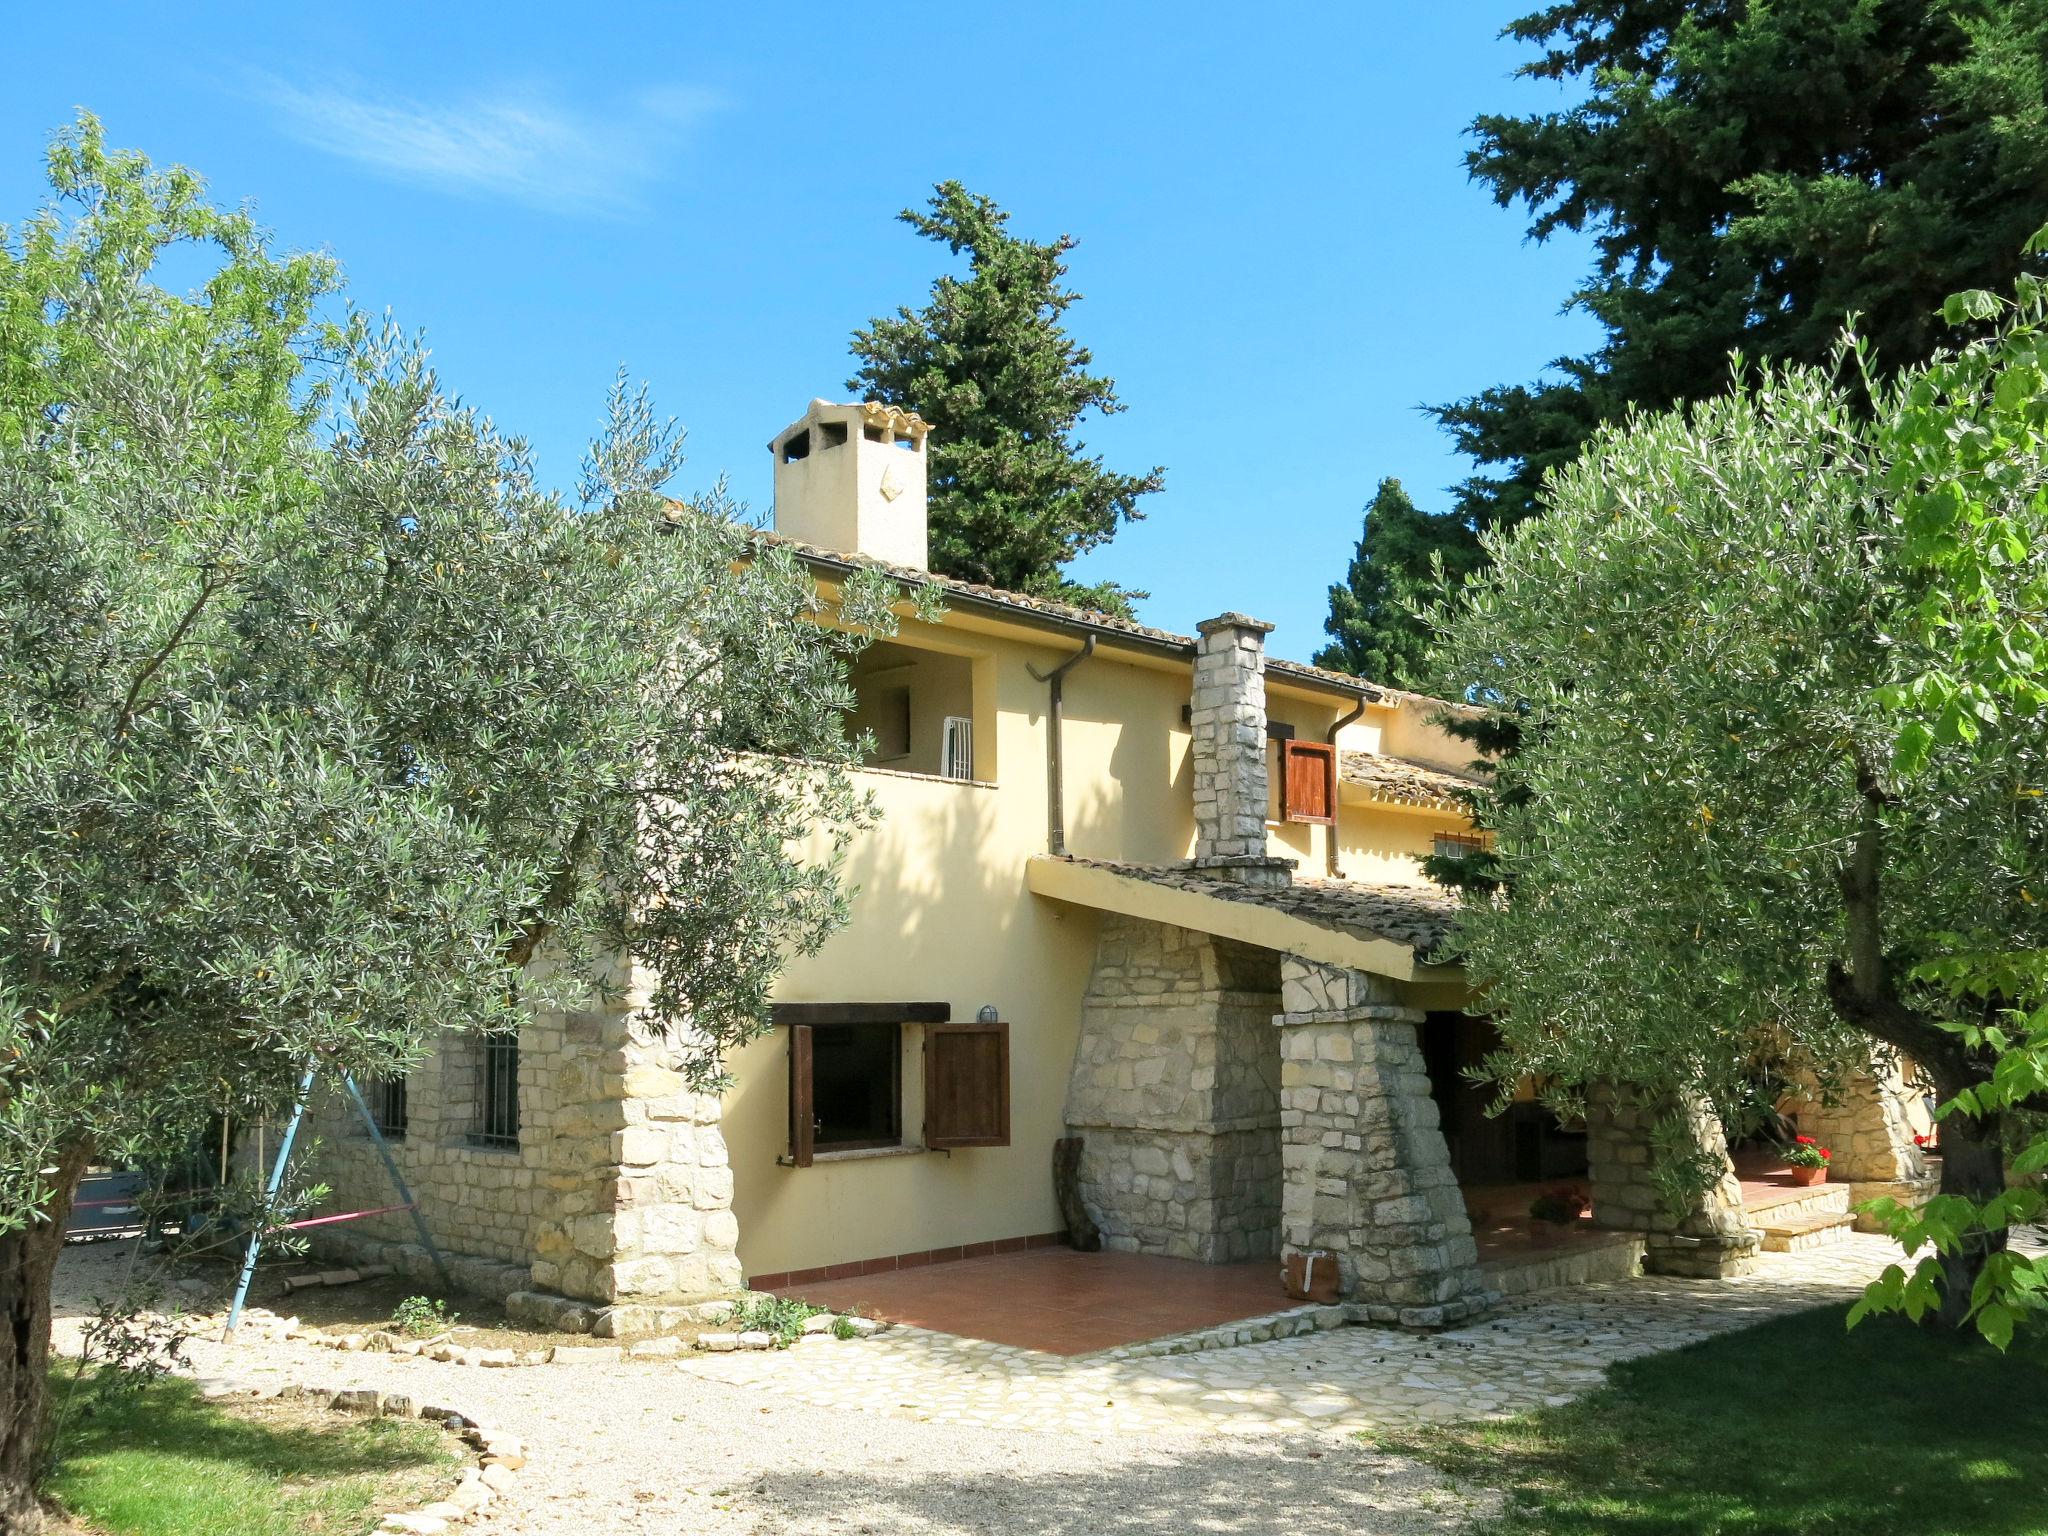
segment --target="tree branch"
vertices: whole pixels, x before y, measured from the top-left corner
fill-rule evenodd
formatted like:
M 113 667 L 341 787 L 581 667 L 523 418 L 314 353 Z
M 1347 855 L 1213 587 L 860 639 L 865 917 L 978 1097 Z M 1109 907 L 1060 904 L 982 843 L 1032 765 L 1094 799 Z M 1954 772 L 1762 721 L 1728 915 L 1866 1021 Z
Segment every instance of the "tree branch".
M 552 876 L 539 904 L 528 918 L 519 924 L 505 951 L 508 962 L 518 969 L 526 966 L 555 926 L 554 917 L 574 896 L 579 868 L 591 845 L 589 822 L 581 821 L 570 838 L 563 862 Z
M 217 566 L 186 612 L 179 620 L 166 642 L 148 661 L 134 679 L 114 722 L 114 734 L 118 737 L 126 734 L 135 714 L 142 691 L 183 642 L 185 636 L 211 600 L 226 584 L 226 578 L 218 574 Z

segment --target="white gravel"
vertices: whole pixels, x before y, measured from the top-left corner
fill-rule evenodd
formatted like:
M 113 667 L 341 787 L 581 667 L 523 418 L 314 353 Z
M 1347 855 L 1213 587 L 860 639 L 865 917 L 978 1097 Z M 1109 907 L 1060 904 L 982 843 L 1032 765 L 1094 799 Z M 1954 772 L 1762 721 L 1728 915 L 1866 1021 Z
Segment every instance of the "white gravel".
M 1333 1436 L 1108 1435 L 1057 1430 L 1008 1433 L 873 1413 L 823 1411 L 774 1399 L 770 1393 L 706 1380 L 667 1363 L 482 1370 L 401 1357 L 350 1355 L 299 1344 L 222 1344 L 199 1340 L 189 1350 L 199 1373 L 402 1391 L 460 1410 L 523 1439 L 530 1458 L 515 1493 L 462 1530 L 481 1536 L 788 1533 L 1051 1536 L 1061 1532 L 1284 1533 L 1288 1536 L 1423 1536 L 1460 1531 L 1492 1505 L 1472 1490 L 1450 1491 L 1431 1470 Z M 60 1270 L 60 1348 L 76 1333 L 61 1320 L 88 1296 L 113 1289 L 126 1253 L 111 1245 L 71 1250 Z

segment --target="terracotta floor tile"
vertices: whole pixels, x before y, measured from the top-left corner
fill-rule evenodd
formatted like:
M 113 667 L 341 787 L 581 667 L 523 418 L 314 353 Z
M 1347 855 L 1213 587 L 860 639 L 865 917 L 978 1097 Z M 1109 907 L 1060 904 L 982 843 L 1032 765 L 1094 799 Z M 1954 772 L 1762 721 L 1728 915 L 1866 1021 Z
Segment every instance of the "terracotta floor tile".
M 1080 1354 L 1272 1312 L 1287 1306 L 1274 1260 L 1215 1266 L 1152 1256 L 1110 1253 L 1080 1254 L 1064 1248 L 1042 1248 L 782 1288 L 782 1293 L 836 1309 L 857 1309 L 890 1321 L 1062 1355 Z

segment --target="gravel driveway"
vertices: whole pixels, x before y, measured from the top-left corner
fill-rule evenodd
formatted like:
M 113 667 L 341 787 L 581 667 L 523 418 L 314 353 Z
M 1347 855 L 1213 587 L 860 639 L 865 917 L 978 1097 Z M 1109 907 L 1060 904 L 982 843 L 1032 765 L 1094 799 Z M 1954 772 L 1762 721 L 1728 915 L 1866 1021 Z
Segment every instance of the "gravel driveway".
M 488 1536 L 738 1533 L 1000 1533 L 1011 1536 L 1090 1532 L 1423 1536 L 1461 1531 L 1485 1506 L 1469 1493 L 1452 1493 L 1427 1469 L 1330 1435 L 1102 1434 L 1058 1429 L 1007 1431 L 805 1406 L 764 1388 L 721 1383 L 667 1362 L 486 1370 L 402 1357 L 346 1354 L 295 1343 L 225 1345 L 198 1339 L 189 1350 L 199 1373 L 410 1393 L 454 1407 L 523 1439 L 531 1456 L 514 1495 L 462 1530 Z M 60 1271 L 60 1312 L 117 1287 L 124 1248 L 106 1245 L 71 1250 Z M 60 1349 L 75 1332 L 60 1321 Z

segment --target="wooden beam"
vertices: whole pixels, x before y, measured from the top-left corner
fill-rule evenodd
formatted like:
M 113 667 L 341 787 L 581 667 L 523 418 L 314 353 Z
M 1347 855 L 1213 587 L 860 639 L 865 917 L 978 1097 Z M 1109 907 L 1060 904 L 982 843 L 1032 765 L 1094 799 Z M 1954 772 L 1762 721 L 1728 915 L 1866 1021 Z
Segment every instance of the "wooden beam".
M 932 1024 L 950 1022 L 951 1008 L 948 1002 L 925 1001 L 921 1002 L 878 1002 L 779 1003 L 771 1005 L 771 1020 L 775 1026 L 892 1023 Z

